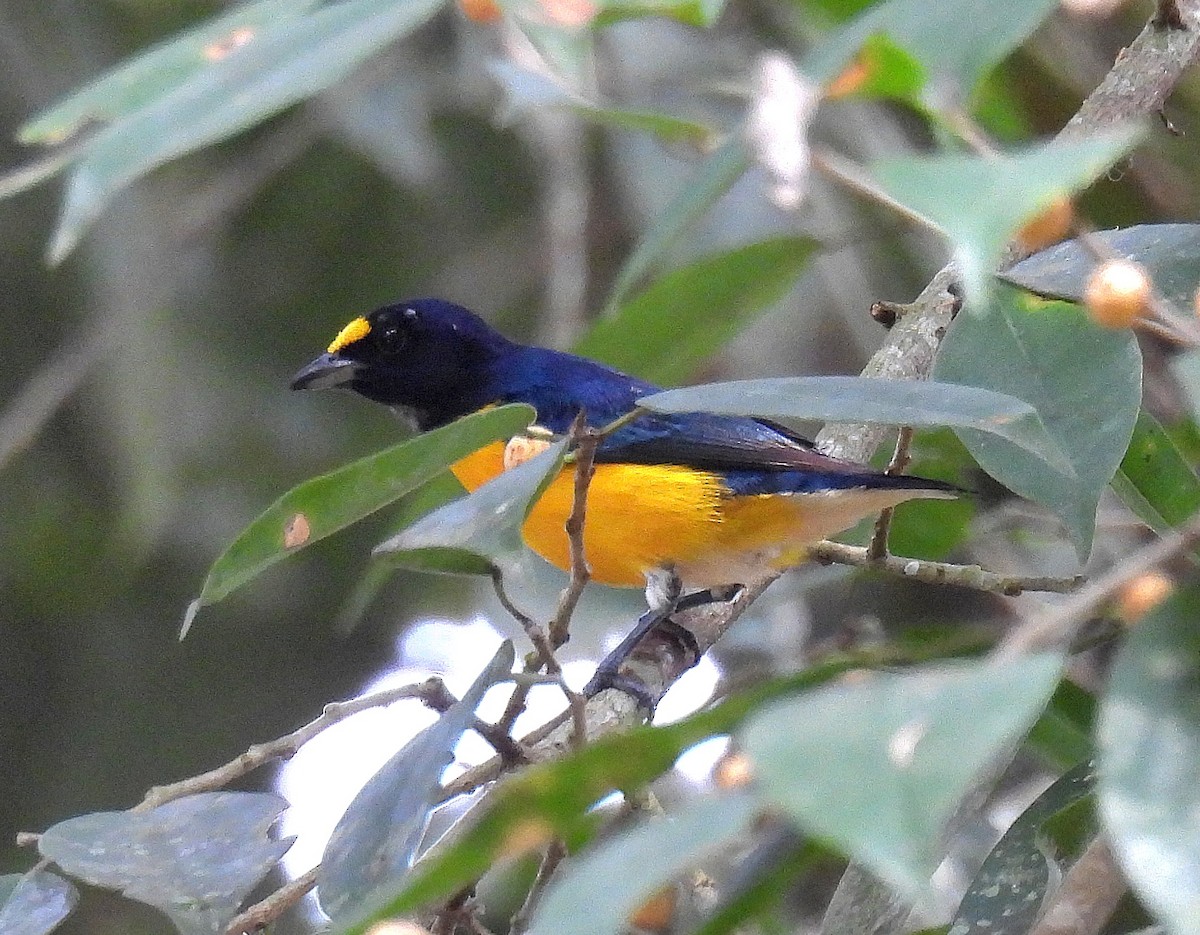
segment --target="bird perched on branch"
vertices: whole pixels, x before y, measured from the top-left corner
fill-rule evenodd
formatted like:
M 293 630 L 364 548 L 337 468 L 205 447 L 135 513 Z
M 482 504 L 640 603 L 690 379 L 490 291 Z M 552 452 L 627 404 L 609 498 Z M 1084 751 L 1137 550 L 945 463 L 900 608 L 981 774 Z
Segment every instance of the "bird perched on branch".
M 746 417 L 647 413 L 611 432 L 596 449 L 584 531 L 584 550 L 594 581 L 617 586 L 643 586 L 668 576 L 687 589 L 744 583 L 765 570 L 798 564 L 813 543 L 850 527 L 862 518 L 909 499 L 953 497 L 958 489 L 941 481 L 886 474 L 817 453 L 811 443 L 777 424 Z M 347 324 L 323 353 L 295 374 L 292 389 L 343 387 L 406 413 L 424 431 L 489 406 L 518 402 L 535 407 L 539 426 L 561 436 L 582 410 L 590 427 L 601 428 L 633 410 L 641 399 L 659 388 L 582 357 L 510 341 L 465 308 L 439 299 L 421 298 L 388 305 Z M 567 465 L 534 506 L 522 530 L 527 545 L 564 571 L 570 568 L 569 540 L 563 527 L 574 500 L 573 468 Z M 506 469 L 506 444 L 497 441 L 451 466 L 451 470 L 467 490 L 474 490 Z

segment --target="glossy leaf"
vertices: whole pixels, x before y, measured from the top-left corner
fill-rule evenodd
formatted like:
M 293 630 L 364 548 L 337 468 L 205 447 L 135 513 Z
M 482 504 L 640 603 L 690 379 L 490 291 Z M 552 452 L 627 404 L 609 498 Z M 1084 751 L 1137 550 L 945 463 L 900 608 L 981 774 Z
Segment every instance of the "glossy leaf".
M 382 589 L 395 573 L 395 565 L 384 557 L 372 556 L 336 615 L 334 629 L 343 638 L 353 631 Z M 464 496 L 466 491 L 450 471 L 445 471 L 401 498 L 389 520 L 394 528 L 403 529 L 450 501 Z
M 817 45 L 802 62 L 802 69 L 820 83 L 827 82 L 840 72 L 872 37 L 881 33 L 914 56 L 934 79 L 928 95 L 939 100 L 962 101 L 985 73 L 1021 44 L 1057 5 L 1056 0 L 1012 0 L 1001 4 L 988 0 L 958 0 L 952 3 L 932 3 L 927 0 L 889 0 L 875 5 Z
M 1141 399 L 1141 357 L 1133 334 L 1096 326 L 1078 306 L 1029 300 L 1009 288 L 999 291 L 986 315 L 960 315 L 943 344 L 934 368 L 935 379 L 981 386 L 1022 398 L 1036 408 L 1049 434 L 1073 465 L 1075 477 L 1047 469 L 1043 461 L 998 437 L 960 429 L 958 435 L 985 471 L 1015 492 L 1045 505 L 1063 521 L 1082 562 L 1091 551 L 1098 500 L 1113 476 L 1130 442 Z
M 511 642 L 505 641 L 487 666 L 455 705 L 398 751 L 363 787 L 337 824 L 324 850 L 318 878 L 318 892 L 322 909 L 335 921 L 360 908 L 381 887 L 395 886 L 406 875 L 423 836 L 429 815 L 440 799 L 440 777 L 453 758 L 455 746 L 472 722 L 476 708 L 489 688 L 510 676 L 516 656 Z
M 69 874 L 95 886 L 118 890 L 167 914 L 184 935 L 216 935 L 223 932 L 249 894 L 289 848 L 292 840 L 275 841 L 267 837 L 268 830 L 289 803 L 270 793 L 224 792 L 194 794 L 146 812 L 109 812 L 84 815 L 54 825 L 39 838 L 39 852 Z
M 602 361 L 616 368 L 657 383 L 679 383 L 693 375 L 695 368 L 735 336 L 751 319 L 785 296 L 815 250 L 816 242 L 804 237 L 780 237 L 706 257 L 666 274 L 638 296 L 623 305 L 614 316 L 600 320 L 573 349 L 575 353 Z
M 1079 141 L 1054 141 L 1020 151 L 992 156 L 947 155 L 912 157 L 882 162 L 872 167 L 872 174 L 884 192 L 939 227 L 950 242 L 970 298 L 982 299 L 1007 243 L 1022 223 L 1045 208 L 1055 199 L 1086 187 L 1133 147 L 1139 135 L 1137 129 L 1123 128 L 1095 134 Z
M 194 607 L 215 603 L 284 557 L 375 512 L 441 474 L 451 464 L 491 442 L 517 435 L 533 421 L 534 409 L 518 403 L 476 413 L 308 481 L 290 490 L 252 522 L 213 564 Z M 301 538 L 295 533 L 301 517 L 308 534 Z
M 18 130 L 17 137 L 22 143 L 58 143 L 68 138 L 90 121 L 108 122 L 135 112 L 214 64 L 254 38 L 262 29 L 300 18 L 318 4 L 321 0 L 261 0 L 233 7 L 230 12 L 138 54 L 32 119 Z
M 1062 679 L 1049 704 L 1031 730 L 1028 739 L 1029 746 L 1054 768 L 1066 770 L 1094 756 L 1093 734 L 1097 703 L 1095 697 L 1088 691 L 1068 679 Z
M 68 179 L 62 211 L 50 250 L 52 260 L 61 260 L 77 243 L 85 230 L 94 222 L 115 194 L 139 177 L 170 160 L 244 130 L 340 80 L 366 58 L 424 22 L 442 5 L 443 0 L 347 0 L 322 6 L 302 17 L 281 17 L 257 30 L 251 39 L 94 134 Z
M 1190 311 L 1195 293 L 1200 286 L 1200 224 L 1149 224 L 1092 233 L 1089 237 L 1098 239 L 1113 254 L 1141 263 L 1151 276 L 1159 295 L 1180 310 Z M 1087 280 L 1098 262 L 1094 250 L 1073 239 L 1048 248 L 1018 263 L 1000 275 L 1009 282 L 1045 297 L 1081 302 Z
M 663 262 L 672 246 L 723 196 L 746 171 L 750 164 L 744 143 L 739 139 L 733 139 L 707 158 L 695 176 L 680 192 L 645 234 L 617 276 L 605 308 L 605 316 L 615 314 L 630 292 L 649 274 Z
M 1184 523 L 1200 509 L 1200 480 L 1157 420 L 1147 412 L 1141 411 L 1138 416 L 1130 442 L 1113 483 L 1114 488 L 1128 507 L 1152 528 L 1161 533 Z
M 1044 825 L 1053 816 L 1091 794 L 1094 786 L 1095 770 L 1093 762 L 1084 762 L 1069 771 L 1050 786 L 1015 820 L 989 854 L 965 893 L 947 935 L 1028 935 L 1041 913 L 1047 891 L 1053 882 Z
M 550 75 L 523 68 L 509 61 L 491 63 L 488 68 L 506 92 L 503 116 L 508 119 L 528 113 L 555 107 L 567 108 L 590 122 L 610 128 L 649 132 L 668 142 L 689 144 L 701 150 L 707 150 L 714 144 L 716 134 L 713 129 L 702 124 L 663 113 L 627 110 L 603 105 L 587 100 Z
M 1033 722 L 1056 686 L 1063 659 L 1045 653 L 1002 665 L 993 662 L 946 664 L 896 673 L 878 673 L 854 682 L 834 685 L 776 704 L 752 718 L 741 731 L 743 748 L 754 764 L 759 789 L 766 803 L 782 810 L 805 831 L 827 841 L 908 896 L 919 897 L 943 855 L 940 842 L 945 826 L 981 768 L 1007 753 Z
M 54 873 L 43 869 L 25 874 L 0 875 L 0 932 L 4 935 L 45 935 L 53 930 L 70 915 L 78 901 L 79 893 L 71 883 Z
M 662 412 L 699 411 L 733 415 L 746 415 L 775 420 L 807 420 L 868 422 L 888 425 L 937 426 L 974 429 L 1012 443 L 1041 462 L 1069 477 L 1075 468 L 1047 432 L 1036 409 L 1027 402 L 1001 391 L 947 382 L 913 381 L 840 376 L 766 379 L 717 383 L 661 392 L 638 400 L 645 408 Z
M 1117 655 L 1107 693 L 1102 700 L 1098 726 L 1100 815 L 1119 864 L 1142 902 L 1175 935 L 1200 933 L 1200 784 L 1200 679 L 1200 589 L 1193 586 L 1178 593 L 1137 624 Z
M 469 574 L 490 575 L 498 566 L 498 561 L 521 548 L 520 530 L 530 510 L 546 487 L 560 472 L 568 443 L 564 438 L 531 460 L 507 470 L 466 497 L 444 505 L 375 548 L 374 555 L 401 566 L 419 570 Z
M 568 867 L 547 890 L 529 931 L 533 935 L 556 935 L 569 931 L 575 935 L 618 935 L 627 929 L 629 916 L 654 893 L 719 848 L 729 849 L 733 838 L 745 832 L 760 806 L 749 794 L 719 796 L 689 803 L 682 811 L 665 819 L 650 819 L 632 829 L 611 837 L 590 851 L 573 859 Z M 640 868 L 636 874 L 629 873 L 632 867 Z
M 775 679 L 733 695 L 713 707 L 665 727 L 642 727 L 626 733 L 607 736 L 561 759 L 531 767 L 508 779 L 491 794 L 486 812 L 475 816 L 447 847 L 439 846 L 417 863 L 408 881 L 390 896 L 380 893 L 380 900 L 339 930 L 343 932 L 367 932 L 374 920 L 409 913 L 459 890 L 487 870 L 498 856 L 531 849 L 555 834 L 571 836 L 589 807 L 613 790 L 639 787 L 664 773 L 687 748 L 713 735 L 729 733 L 767 701 L 820 685 L 851 669 L 895 663 L 903 657 L 894 653 L 871 653 L 833 659 L 797 675 Z

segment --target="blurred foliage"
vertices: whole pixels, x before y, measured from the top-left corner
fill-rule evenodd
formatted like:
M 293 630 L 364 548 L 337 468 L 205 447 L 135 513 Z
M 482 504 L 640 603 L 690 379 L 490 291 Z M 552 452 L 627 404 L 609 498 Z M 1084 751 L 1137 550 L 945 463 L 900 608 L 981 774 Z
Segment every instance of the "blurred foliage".
M 64 0 L 52 7 L 0 0 L 4 177 L 0 179 L 0 339 L 7 350 L 0 388 L 0 742 L 9 781 L 0 814 L 5 869 L 23 873 L 34 861 L 11 845 L 15 831 L 59 827 L 43 849 L 88 850 L 70 816 L 129 807 L 155 782 L 198 773 L 304 721 L 397 663 L 396 638 L 428 615 L 464 620 L 483 609 L 502 632 L 520 630 L 462 579 L 400 572 L 384 580 L 369 550 L 449 492 L 437 468 L 348 509 L 363 515 L 431 477 L 396 506 L 302 550 L 211 610 L 184 644 L 175 635 L 213 560 L 284 490 L 402 440 L 388 413 L 345 399 L 287 393 L 287 378 L 353 316 L 405 294 L 441 294 L 474 307 L 513 337 L 588 351 L 672 382 L 858 371 L 881 337 L 866 310 L 875 299 L 907 299 L 951 253 L 969 259 L 972 301 L 943 374 L 1022 397 L 1087 481 L 1064 492 L 1014 480 L 970 438 L 919 437 L 914 468 L 979 491 L 973 503 L 912 505 L 896 524 L 896 546 L 1030 574 L 1073 574 L 1099 501 L 1091 570 L 1117 562 L 1147 539 L 1135 516 L 1161 531 L 1184 524 L 1198 506 L 1195 378 L 1170 341 L 1139 335 L 1144 380 L 1139 398 L 1132 338 L 1095 333 L 1078 310 L 1021 324 L 1017 301 L 993 297 L 984 274 L 1010 232 L 1054 197 L 1093 183 L 1076 205 L 1097 228 L 1187 220 L 1196 214 L 1200 160 L 1193 142 L 1155 130 L 1107 176 L 1129 137 L 1045 145 L 1143 22 L 1149 4 L 1131 3 L 1103 20 L 1073 17 L 1046 0 L 946 4 L 932 0 L 729 0 L 725 3 L 372 0 L 306 4 Z M 1077 656 L 1059 687 L 1035 658 L 1006 671 L 973 662 L 821 686 L 850 668 L 910 664 L 962 654 L 945 625 L 985 629 L 1018 613 L 996 601 L 850 573 L 806 570 L 768 596 L 717 651 L 726 700 L 671 727 L 646 728 L 529 772 L 408 879 L 399 859 L 380 887 L 344 866 L 367 910 L 451 893 L 499 855 L 511 857 L 557 833 L 582 852 L 605 817 L 588 809 L 607 792 L 656 785 L 678 817 L 669 834 L 608 835 L 583 861 L 655 861 L 659 871 L 621 891 L 621 877 L 565 876 L 546 909 L 567 919 L 603 895 L 606 909 L 587 921 L 611 929 L 637 901 L 745 825 L 741 811 L 779 804 L 820 841 L 753 872 L 755 850 L 717 872 L 729 895 L 713 920 L 764 917 L 819 912 L 828 896 L 813 853 L 834 847 L 915 890 L 969 768 L 1013 747 L 1035 718 L 1028 749 L 999 793 L 1019 821 L 984 866 L 1020 867 L 1044 842 L 1045 810 L 1077 795 L 1067 768 L 1091 753 L 1092 712 L 1099 704 L 1099 809 L 1140 898 L 1172 933 L 1196 932 L 1196 786 L 1194 590 L 1165 605 L 1120 648 L 1111 692 L 1103 693 L 1107 648 Z M 945 241 L 820 172 L 811 173 L 798 211 L 780 202 L 776 143 L 742 131 L 777 89 L 764 81 L 764 52 L 817 65 L 831 95 L 797 142 L 834 152 L 937 224 Z M 730 796 L 726 823 L 705 821 L 709 802 L 661 776 L 688 745 L 731 732 L 763 761 L 765 782 Z M 73 885 L 47 871 L 0 877 L 0 931 L 47 931 L 75 905 Z M 61 932 L 171 931 L 169 922 L 87 888 Z M 221 880 L 223 901 L 197 924 L 217 931 L 277 852 L 259 840 L 254 871 Z M 808 648 L 882 638 L 906 649 L 811 669 Z M 1173 95 L 1170 120 L 1195 134 L 1200 107 L 1194 78 Z M 1019 154 L 993 161 L 967 154 L 972 121 Z M 1195 227 L 1178 228 L 1169 266 L 1193 284 Z M 865 821 L 875 806 L 835 797 L 864 775 L 894 821 Z M 1137 871 L 1136 848 L 1157 848 L 1179 877 Z M 137 896 L 137 883 L 67 866 L 66 874 Z M 548 607 L 562 580 L 536 569 L 526 586 Z M 443 763 L 462 727 L 447 720 L 428 758 Z M 172 830 L 166 812 L 148 820 L 113 818 L 154 837 Z M 1120 248 L 1162 270 L 1151 241 L 1135 235 Z M 577 630 L 568 652 L 593 655 L 603 634 Z M 276 798 L 246 799 L 260 837 Z M 1065 284 L 1045 287 L 1056 295 L 1078 296 L 1078 247 Z M 1021 775 L 1052 790 L 1025 811 Z M 998 834 L 960 860 L 969 881 Z M 353 604 L 366 620 L 348 636 L 335 622 Z M 976 467 L 996 475 L 1042 503 L 1021 503 Z M 893 743 L 932 736 L 915 759 Z M 196 819 L 182 840 L 199 844 L 207 819 Z M 210 803 L 194 796 L 173 811 L 199 813 Z M 819 774 L 798 788 L 797 760 Z M 280 929 L 307 930 L 299 913 Z

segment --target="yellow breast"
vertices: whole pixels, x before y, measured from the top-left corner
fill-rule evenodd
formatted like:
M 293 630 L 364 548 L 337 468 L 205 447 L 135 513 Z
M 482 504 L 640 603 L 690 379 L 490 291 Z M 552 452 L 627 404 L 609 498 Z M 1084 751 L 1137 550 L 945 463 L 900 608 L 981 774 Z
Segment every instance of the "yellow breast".
M 644 586 L 646 572 L 671 567 L 690 588 L 746 582 L 767 568 L 787 568 L 803 560 L 809 545 L 849 528 L 864 517 L 917 496 L 953 496 L 939 491 L 851 489 L 810 493 L 733 496 L 719 474 L 676 465 L 598 464 L 589 487 L 584 537 L 585 552 L 594 580 L 611 586 Z M 574 467 L 569 465 L 560 472 L 532 510 L 521 530 L 529 547 L 560 569 L 570 570 L 569 543 L 564 527 L 574 501 Z M 467 490 L 474 490 L 505 470 L 505 444 L 498 441 L 455 463 L 450 469 Z
M 711 550 L 714 534 L 721 522 L 721 504 L 724 488 L 718 475 L 674 465 L 598 464 L 590 484 L 584 538 L 585 553 L 595 581 L 616 586 L 644 586 L 646 571 L 688 561 Z M 523 537 L 530 548 L 561 569 L 570 570 L 569 545 L 564 526 L 574 499 L 574 469 L 569 464 L 558 474 L 532 510 L 523 528 Z M 467 490 L 473 490 L 503 471 L 505 444 L 496 442 L 454 464 L 451 469 Z

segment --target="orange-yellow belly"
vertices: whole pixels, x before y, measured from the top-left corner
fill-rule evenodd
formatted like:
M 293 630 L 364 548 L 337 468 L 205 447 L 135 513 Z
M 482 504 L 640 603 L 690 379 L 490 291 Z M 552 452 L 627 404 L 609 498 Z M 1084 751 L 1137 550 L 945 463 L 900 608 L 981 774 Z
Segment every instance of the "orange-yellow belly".
M 597 464 L 589 489 L 584 536 L 585 552 L 594 580 L 612 586 L 644 586 L 646 572 L 673 567 L 688 587 L 705 587 L 746 581 L 755 570 L 793 565 L 802 559 L 808 545 L 851 526 L 862 517 L 921 493 L 913 491 L 842 490 L 811 494 L 731 496 L 720 475 L 678 465 Z M 574 498 L 574 469 L 569 464 L 558 474 L 532 510 L 521 531 L 529 547 L 560 569 L 569 570 L 569 543 L 564 528 Z M 474 490 L 503 471 L 505 444 L 498 441 L 455 463 L 451 469 L 467 490 Z

